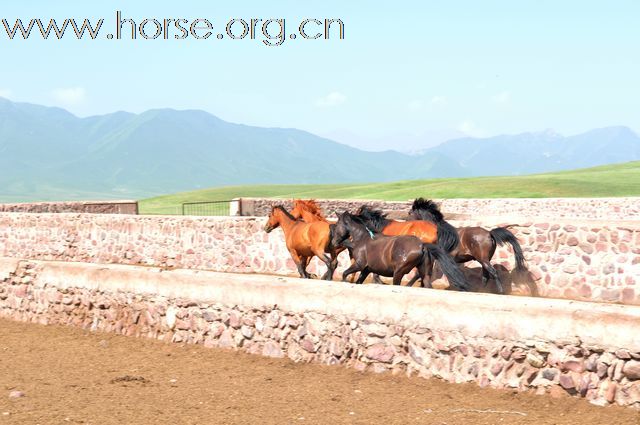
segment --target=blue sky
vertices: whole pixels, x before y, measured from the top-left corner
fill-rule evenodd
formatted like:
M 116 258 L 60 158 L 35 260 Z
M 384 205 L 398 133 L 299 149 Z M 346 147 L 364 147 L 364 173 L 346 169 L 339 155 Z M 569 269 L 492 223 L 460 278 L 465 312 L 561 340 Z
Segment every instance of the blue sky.
M 98 2 L 56 1 L 11 2 L 0 9 L 0 17 L 12 22 L 22 19 L 106 18 L 102 33 L 113 32 L 116 10 L 139 22 L 146 18 L 208 18 L 218 30 L 231 18 L 287 18 L 288 34 L 305 18 L 341 18 L 345 25 L 345 40 L 291 40 L 278 47 L 267 47 L 258 40 L 93 40 L 41 40 L 36 33 L 28 40 L 11 40 L 0 33 L 0 95 L 15 100 L 63 107 L 81 116 L 124 110 L 139 112 L 152 108 L 203 109 L 226 120 L 254 125 L 300 128 L 366 149 L 419 149 L 462 134 L 480 136 L 552 129 L 567 135 L 598 127 L 624 124 L 640 132 L 640 2 L 634 0 L 590 1 L 412 1 L 378 2 L 356 0 L 311 2 L 287 1 L 111 1 Z

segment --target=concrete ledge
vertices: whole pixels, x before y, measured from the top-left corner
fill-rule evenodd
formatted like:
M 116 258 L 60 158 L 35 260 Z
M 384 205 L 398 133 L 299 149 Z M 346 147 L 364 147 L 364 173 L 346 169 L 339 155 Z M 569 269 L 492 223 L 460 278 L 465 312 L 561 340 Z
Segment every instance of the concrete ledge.
M 640 307 L 550 299 L 496 295 L 377 285 L 363 285 L 271 276 L 223 273 L 192 270 L 166 270 L 136 266 L 30 261 L 38 266 L 38 273 L 33 282 L 36 287 L 53 286 L 60 289 L 83 288 L 92 291 L 102 291 L 157 295 L 169 298 L 181 298 L 202 302 L 222 302 L 227 305 L 239 305 L 249 308 L 277 307 L 287 311 L 302 312 L 315 311 L 332 315 L 344 315 L 360 320 L 391 322 L 407 321 L 426 328 L 460 332 L 469 337 L 485 337 L 506 340 L 551 339 L 577 338 L 584 343 L 640 351 Z M 15 259 L 0 259 L 0 278 L 19 264 Z

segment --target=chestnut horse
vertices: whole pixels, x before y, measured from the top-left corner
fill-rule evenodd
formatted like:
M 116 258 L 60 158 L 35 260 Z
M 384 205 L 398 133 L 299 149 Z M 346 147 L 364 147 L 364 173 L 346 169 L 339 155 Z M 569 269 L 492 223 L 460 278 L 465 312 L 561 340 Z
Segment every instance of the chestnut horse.
M 327 265 L 327 271 L 322 278 L 326 280 L 332 280 L 334 272 L 337 266 L 337 256 L 335 250 L 331 246 L 331 231 L 328 223 L 319 221 L 312 223 L 307 223 L 297 220 L 281 206 L 279 205 L 273 207 L 264 228 L 265 232 L 269 233 L 277 227 L 281 227 L 284 233 L 286 245 L 298 270 L 302 278 L 311 278 L 310 274 L 305 270 L 312 257 L 316 256 Z
M 486 286 L 490 278 L 494 279 L 497 288 L 500 293 L 504 293 L 504 289 L 497 272 L 491 264 L 491 260 L 497 247 L 507 243 L 512 246 L 516 262 L 516 271 L 525 273 L 527 270 L 522 250 L 517 238 L 505 227 L 499 227 L 490 231 L 480 227 L 465 227 L 455 228 L 445 221 L 435 202 L 421 198 L 415 199 L 409 214 L 409 220 L 425 220 L 433 222 L 439 227 L 447 227 L 455 230 L 459 236 L 460 243 L 451 253 L 457 263 L 464 263 L 475 259 L 482 266 L 482 282 Z M 537 287 L 529 285 L 533 296 L 537 296 Z
M 439 228 L 435 222 L 423 220 L 402 221 L 387 219 L 385 214 L 378 210 L 374 210 L 363 204 L 359 209 L 357 214 L 370 229 L 388 236 L 410 235 L 418 237 L 423 243 L 436 243 L 447 252 L 451 251 L 459 244 L 459 238 L 454 228 Z
M 343 274 L 343 281 L 351 274 L 360 271 L 357 283 L 362 284 L 368 275 L 373 273 L 388 277 L 393 277 L 393 285 L 400 285 L 402 278 L 413 269 L 417 268 L 421 284 L 424 288 L 424 278 L 432 269 L 432 258 L 440 262 L 443 272 L 453 287 L 464 291 L 468 290 L 468 285 L 462 273 L 450 256 L 439 245 L 423 243 L 419 238 L 412 236 L 387 236 L 373 233 L 358 216 L 345 212 L 340 215 L 332 237 L 332 246 L 345 246 L 352 249 L 354 262 Z
M 336 221 L 331 221 L 326 219 L 320 208 L 315 201 L 311 199 L 310 200 L 294 199 L 294 207 L 290 213 L 295 219 L 301 219 L 305 222 L 310 223 L 320 221 L 329 223 L 331 229 L 335 227 Z M 336 256 L 346 249 L 348 250 L 350 258 L 352 258 L 351 249 L 340 246 L 335 248 Z M 376 275 L 375 283 L 383 283 Z M 350 279 L 351 283 L 355 283 L 355 275 Z M 353 258 L 351 261 L 353 265 Z

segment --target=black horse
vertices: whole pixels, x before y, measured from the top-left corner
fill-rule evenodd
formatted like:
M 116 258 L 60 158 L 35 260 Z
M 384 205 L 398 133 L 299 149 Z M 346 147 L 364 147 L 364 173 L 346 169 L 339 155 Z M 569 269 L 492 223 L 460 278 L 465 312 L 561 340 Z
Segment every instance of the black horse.
M 334 247 L 343 246 L 351 248 L 354 262 L 343 274 L 343 281 L 346 281 L 347 276 L 359 271 L 361 273 L 356 283 L 363 283 L 367 276 L 371 273 L 393 278 L 393 285 L 400 285 L 403 276 L 416 267 L 423 287 L 425 276 L 431 272 L 433 259 L 437 260 L 452 286 L 463 291 L 468 291 L 468 284 L 463 274 L 448 254 L 437 245 L 424 243 L 415 236 L 386 236 L 373 233 L 360 218 L 345 211 L 339 218 L 333 230 L 332 243 Z M 430 286 L 430 278 L 427 284 Z
M 413 203 L 408 219 L 430 221 L 436 224 L 440 233 L 440 228 L 447 228 L 455 230 L 459 237 L 459 244 L 450 252 L 457 263 L 465 263 L 472 260 L 478 261 L 482 268 L 482 282 L 486 286 L 490 278 L 494 279 L 497 288 L 500 293 L 504 293 L 504 289 L 497 272 L 490 262 L 497 247 L 507 243 L 512 246 L 516 262 L 516 272 L 527 272 L 525 260 L 521 247 L 516 237 L 505 227 L 498 227 L 490 231 L 480 227 L 462 227 L 457 229 L 444 220 L 443 216 L 434 201 L 421 198 L 416 198 Z M 529 285 L 533 295 L 537 296 L 537 286 Z

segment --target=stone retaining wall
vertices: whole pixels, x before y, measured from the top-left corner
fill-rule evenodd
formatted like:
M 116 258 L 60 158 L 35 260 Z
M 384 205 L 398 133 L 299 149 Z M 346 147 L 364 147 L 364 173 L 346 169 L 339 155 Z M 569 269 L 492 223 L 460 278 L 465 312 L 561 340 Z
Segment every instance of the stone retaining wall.
M 540 198 L 528 199 L 524 198 L 490 199 L 436 199 L 445 214 L 463 215 L 467 218 L 474 218 L 486 216 L 515 216 L 524 219 L 539 220 L 543 218 L 634 220 L 640 219 L 640 197 L 629 197 L 625 198 Z M 354 211 L 363 204 L 388 211 L 400 211 L 405 212 L 410 209 L 412 201 L 399 201 L 395 202 L 387 201 L 361 199 L 363 200 L 321 200 L 317 201 L 328 216 L 345 210 Z M 267 216 L 273 205 L 284 204 L 288 209 L 291 205 L 291 199 L 255 198 L 242 198 L 242 211 L 244 215 Z
M 211 347 L 234 348 L 256 354 L 331 365 L 342 365 L 365 371 L 403 373 L 427 378 L 436 377 L 451 382 L 474 382 L 482 387 L 509 388 L 539 393 L 566 392 L 600 405 L 615 404 L 640 407 L 640 307 L 501 296 L 373 285 L 328 284 L 297 279 L 178 270 L 171 271 L 129 266 L 78 264 L 0 259 L 0 317 L 44 324 L 66 324 L 88 329 Z
M 72 212 L 83 213 L 108 214 L 138 214 L 138 205 L 137 201 L 81 201 L 73 202 L 48 202 L 26 203 L 0 204 L 0 212 L 18 212 L 41 213 L 68 213 Z
M 240 218 L 74 214 L 46 214 L 0 213 L 0 256 L 39 260 L 71 261 L 106 264 L 110 263 L 209 270 L 224 272 L 272 274 L 297 277 L 296 269 L 285 246 L 282 230 L 277 229 L 268 235 L 263 231 L 265 218 Z M 512 229 L 521 242 L 531 273 L 542 296 L 572 299 L 640 304 L 640 223 L 539 221 L 522 223 Z M 498 249 L 493 261 L 505 282 L 515 281 L 514 292 L 527 294 L 529 290 L 521 276 L 512 276 L 509 272 L 515 265 L 511 248 Z M 477 264 L 470 262 L 467 276 L 479 286 L 480 276 Z M 326 268 L 317 259 L 308 267 L 311 272 L 322 275 Z M 482 221 L 489 229 L 508 222 L 488 218 Z M 343 252 L 339 272 L 348 266 L 348 256 Z M 452 222 L 457 225 L 475 225 L 475 222 Z

